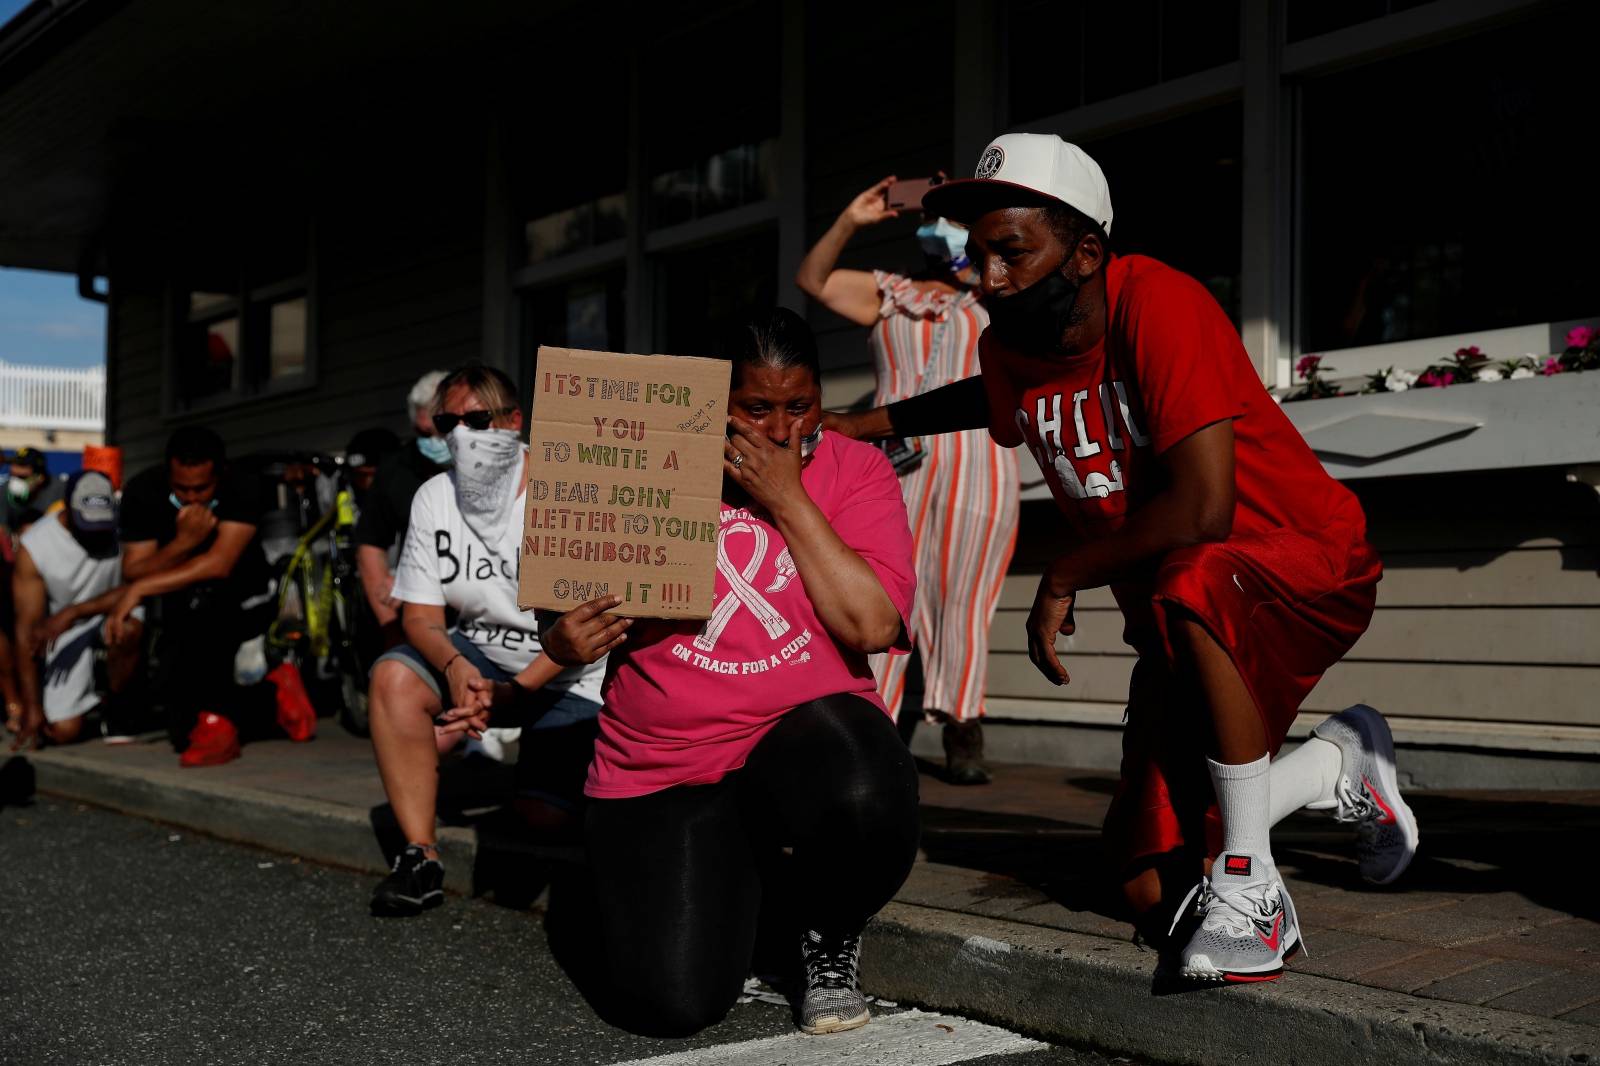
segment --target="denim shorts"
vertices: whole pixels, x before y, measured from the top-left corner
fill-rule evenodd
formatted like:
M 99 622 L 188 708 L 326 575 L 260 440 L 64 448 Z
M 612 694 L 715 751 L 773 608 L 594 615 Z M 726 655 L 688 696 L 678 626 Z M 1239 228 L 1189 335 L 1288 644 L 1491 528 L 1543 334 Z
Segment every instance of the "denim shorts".
M 515 779 L 518 795 L 543 799 L 570 810 L 581 803 L 583 786 L 597 733 L 600 704 L 568 691 L 544 688 L 528 694 L 514 707 L 496 711 L 490 722 L 494 728 L 523 728 Z M 433 667 L 419 651 L 410 645 L 400 645 L 382 654 L 373 666 L 389 660 L 407 665 L 445 703 L 449 687 L 442 673 Z M 508 682 L 514 675 L 490 661 L 481 649 L 456 632 L 450 635 L 456 650 L 489 681 Z
M 600 704 L 564 690 L 540 689 L 521 701 L 518 707 L 496 713 L 492 724 L 497 728 L 522 728 L 535 730 L 561 727 L 596 718 L 600 710 Z M 441 671 L 435 669 L 415 647 L 404 644 L 388 650 L 374 664 L 388 660 L 401 662 L 416 673 L 443 702 L 449 686 Z M 487 679 L 496 682 L 509 682 L 513 675 L 490 660 L 482 649 L 457 633 L 451 633 L 451 640 L 457 651 Z

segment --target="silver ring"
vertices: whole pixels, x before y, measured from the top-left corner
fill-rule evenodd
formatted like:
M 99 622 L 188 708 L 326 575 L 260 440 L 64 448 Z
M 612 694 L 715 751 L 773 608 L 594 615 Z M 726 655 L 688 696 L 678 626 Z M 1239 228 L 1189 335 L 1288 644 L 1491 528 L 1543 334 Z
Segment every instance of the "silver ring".
M 742 453 L 737 453 L 732 462 L 733 467 L 737 470 L 741 467 L 745 457 Z

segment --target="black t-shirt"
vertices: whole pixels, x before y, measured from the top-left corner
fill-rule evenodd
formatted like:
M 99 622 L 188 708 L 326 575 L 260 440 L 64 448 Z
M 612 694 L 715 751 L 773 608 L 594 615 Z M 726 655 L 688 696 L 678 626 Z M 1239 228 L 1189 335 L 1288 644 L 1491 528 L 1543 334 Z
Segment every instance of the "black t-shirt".
M 128 481 L 119 505 L 119 534 L 122 544 L 154 540 L 160 548 L 175 539 L 178 508 L 174 506 L 166 469 L 162 466 L 148 469 Z M 261 520 L 258 489 L 254 478 L 241 472 L 229 471 L 222 476 L 216 494 L 214 512 L 219 522 L 238 522 L 258 528 Z M 244 599 L 265 589 L 269 577 L 258 534 L 244 549 L 228 580 Z M 216 538 L 214 532 L 195 552 L 200 554 L 209 549 Z
M 449 468 L 435 463 L 423 456 L 413 439 L 407 442 L 401 451 L 390 456 L 381 463 L 360 515 L 355 533 L 356 543 L 388 550 L 398 543 L 402 545 L 409 523 L 412 499 L 423 483 Z

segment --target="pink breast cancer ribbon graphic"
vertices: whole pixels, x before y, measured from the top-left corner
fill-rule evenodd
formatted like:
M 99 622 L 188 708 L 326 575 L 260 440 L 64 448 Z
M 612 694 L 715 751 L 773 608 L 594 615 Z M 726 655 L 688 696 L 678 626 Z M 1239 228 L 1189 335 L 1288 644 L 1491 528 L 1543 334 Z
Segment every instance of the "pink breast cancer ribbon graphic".
M 725 628 L 742 606 L 751 609 L 770 637 L 775 639 L 790 630 L 789 624 L 756 589 L 751 583 L 765 558 L 769 539 L 765 528 L 740 521 L 719 529 L 717 549 L 717 569 L 728 582 L 730 594 L 721 598 L 699 635 L 694 638 L 693 645 L 705 652 L 712 651 Z M 753 551 L 742 571 L 735 568 L 728 554 L 726 544 L 733 534 L 750 533 L 755 541 Z

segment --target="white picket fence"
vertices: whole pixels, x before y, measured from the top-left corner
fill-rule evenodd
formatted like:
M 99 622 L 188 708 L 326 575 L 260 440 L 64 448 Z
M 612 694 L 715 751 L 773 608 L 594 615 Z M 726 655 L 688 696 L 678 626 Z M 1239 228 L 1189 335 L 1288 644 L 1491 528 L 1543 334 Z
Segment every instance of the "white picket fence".
M 68 369 L 10 364 L 0 360 L 0 427 L 96 431 L 104 431 L 106 382 L 104 368 Z

